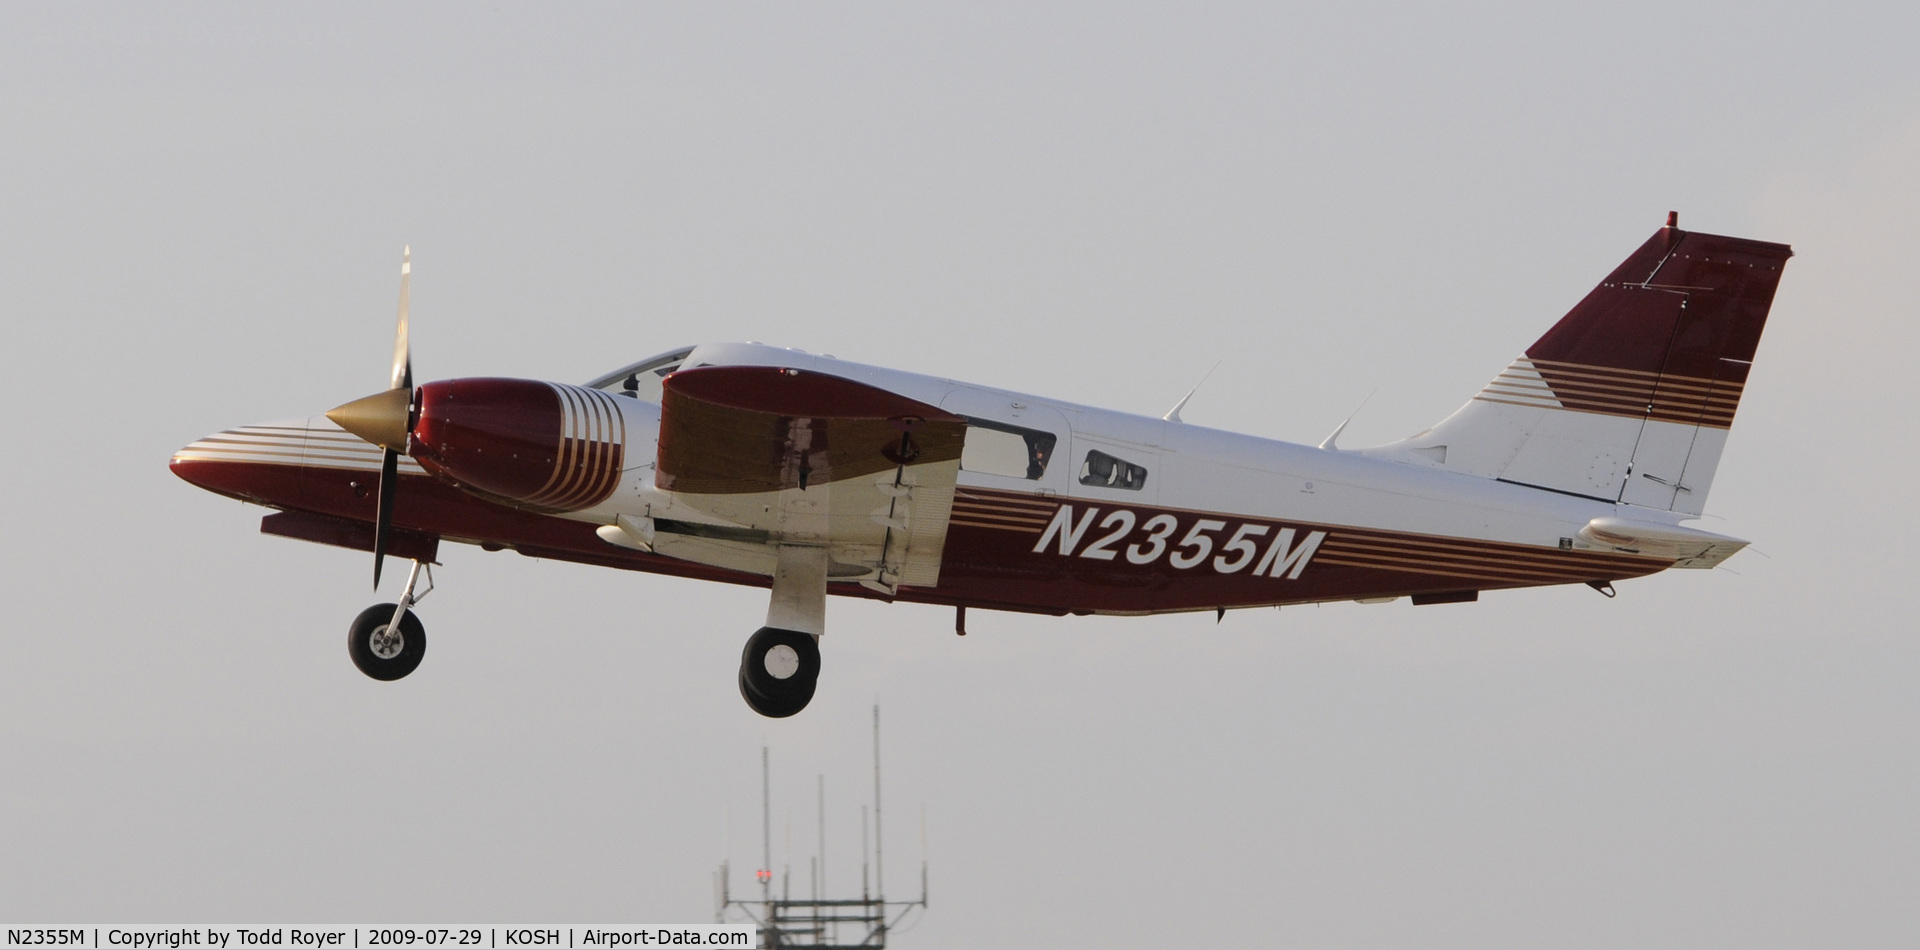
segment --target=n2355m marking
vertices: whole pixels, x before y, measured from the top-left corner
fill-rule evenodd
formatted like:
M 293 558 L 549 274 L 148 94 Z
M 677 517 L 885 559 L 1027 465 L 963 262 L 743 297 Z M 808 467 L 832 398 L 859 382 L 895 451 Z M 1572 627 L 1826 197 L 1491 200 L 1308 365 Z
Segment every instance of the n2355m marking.
M 1143 566 L 1151 565 L 1165 555 L 1169 566 L 1184 571 L 1207 565 L 1218 575 L 1236 574 L 1252 565 L 1254 576 L 1298 579 L 1328 533 L 1318 530 L 1308 531 L 1296 546 L 1296 528 L 1251 522 L 1241 523 L 1229 534 L 1227 520 L 1197 517 L 1181 536 L 1179 518 L 1169 513 L 1153 514 L 1142 522 L 1132 509 L 1113 509 L 1099 523 L 1100 536 L 1081 547 L 1102 509 L 1087 507 L 1077 520 L 1073 505 L 1061 505 L 1032 550 L 1040 554 L 1055 544 L 1058 554 L 1096 560 L 1111 561 L 1124 557 L 1126 563 Z M 1216 536 L 1223 538 L 1218 555 L 1213 556 Z M 1271 540 L 1261 555 L 1259 544 L 1271 534 Z M 1127 538 L 1143 535 L 1138 543 L 1126 544 Z

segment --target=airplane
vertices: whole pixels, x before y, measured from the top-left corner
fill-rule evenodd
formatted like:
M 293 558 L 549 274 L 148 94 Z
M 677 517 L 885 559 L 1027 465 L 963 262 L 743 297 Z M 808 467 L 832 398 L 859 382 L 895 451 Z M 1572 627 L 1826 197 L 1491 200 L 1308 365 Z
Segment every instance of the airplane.
M 198 487 L 270 508 L 261 532 L 373 553 L 376 590 L 387 554 L 412 561 L 399 601 L 369 606 L 349 626 L 349 657 L 368 677 L 394 681 L 413 672 L 425 653 L 425 631 L 414 611 L 443 540 L 551 559 L 769 588 L 767 622 L 747 638 L 736 686 L 753 711 L 774 718 L 800 713 L 817 690 L 828 594 L 952 606 L 962 635 L 967 607 L 1058 615 L 1142 615 L 1344 601 L 1474 602 L 1482 591 L 1583 583 L 1612 598 L 1615 582 L 1673 568 L 1712 569 L 1748 542 L 1684 524 L 1701 516 L 1790 246 L 1682 230 L 1671 212 L 1665 225 L 1452 415 L 1410 438 L 1371 448 L 1295 444 L 1185 424 L 1176 409 L 1157 419 L 753 343 L 713 343 L 672 349 L 580 385 L 516 378 L 460 378 L 414 385 L 408 331 L 410 251 L 404 256 L 390 388 L 308 418 L 221 430 L 174 454 L 171 471 Z

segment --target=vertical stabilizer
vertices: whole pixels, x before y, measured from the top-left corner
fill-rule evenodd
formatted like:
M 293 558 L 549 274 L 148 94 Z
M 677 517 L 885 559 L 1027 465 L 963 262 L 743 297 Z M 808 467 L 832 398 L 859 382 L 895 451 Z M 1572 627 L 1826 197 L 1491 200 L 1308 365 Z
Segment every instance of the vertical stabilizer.
M 1790 248 L 1786 245 L 1681 231 L 1671 216 L 1668 223 L 1467 404 L 1433 428 L 1402 442 L 1367 450 L 1366 454 L 1595 498 L 1692 515 L 1701 513 Z

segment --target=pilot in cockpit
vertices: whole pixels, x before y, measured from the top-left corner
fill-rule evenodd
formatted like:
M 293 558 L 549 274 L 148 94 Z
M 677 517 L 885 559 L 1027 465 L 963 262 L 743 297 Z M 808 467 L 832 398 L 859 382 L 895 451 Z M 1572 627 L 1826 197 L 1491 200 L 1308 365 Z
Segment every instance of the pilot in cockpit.
M 1037 480 L 1043 476 L 1048 459 L 1048 454 L 1051 447 L 1047 442 L 1029 436 L 1027 440 L 1030 453 L 1026 479 Z

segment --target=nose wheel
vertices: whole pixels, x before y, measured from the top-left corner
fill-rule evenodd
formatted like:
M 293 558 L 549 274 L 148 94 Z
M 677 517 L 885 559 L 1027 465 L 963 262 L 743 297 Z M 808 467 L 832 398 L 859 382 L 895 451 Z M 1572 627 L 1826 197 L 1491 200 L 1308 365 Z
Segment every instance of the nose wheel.
M 397 626 L 393 622 L 398 605 L 389 603 L 370 606 L 356 617 L 349 630 L 348 649 L 353 663 L 361 672 L 374 679 L 384 681 L 397 680 L 413 672 L 423 659 L 426 643 L 423 625 L 415 614 L 405 610 Z
M 423 659 L 426 643 L 423 624 L 410 608 L 432 590 L 431 572 L 428 568 L 428 588 L 416 595 L 416 586 L 424 566 L 422 562 L 414 561 L 399 603 L 376 604 L 361 612 L 349 627 L 348 653 L 356 668 L 374 680 L 389 681 L 403 678 L 415 670 Z

